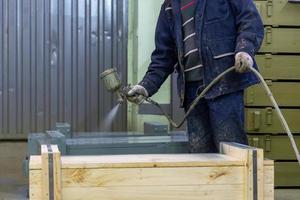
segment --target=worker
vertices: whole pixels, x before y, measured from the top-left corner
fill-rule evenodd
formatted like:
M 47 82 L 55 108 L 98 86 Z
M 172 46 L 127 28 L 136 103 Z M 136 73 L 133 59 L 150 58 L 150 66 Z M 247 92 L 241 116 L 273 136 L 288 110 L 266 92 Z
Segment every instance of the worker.
M 254 57 L 261 45 L 264 34 L 263 22 L 252 0 L 166 0 L 162 5 L 157 24 L 155 35 L 155 48 L 151 57 L 151 63 L 142 81 L 129 92 L 130 95 L 142 95 L 149 97 L 156 93 L 167 78 L 175 69 L 178 73 L 177 87 L 182 107 L 187 111 L 191 103 L 204 88 L 218 75 L 233 65 L 236 70 L 227 75 L 210 90 L 191 113 L 187 120 L 187 129 L 191 153 L 207 153 L 218 152 L 219 142 L 235 142 L 247 145 L 247 138 L 244 129 L 244 104 L 243 99 L 244 89 L 259 82 L 255 75 L 249 72 L 249 67 L 257 67 Z

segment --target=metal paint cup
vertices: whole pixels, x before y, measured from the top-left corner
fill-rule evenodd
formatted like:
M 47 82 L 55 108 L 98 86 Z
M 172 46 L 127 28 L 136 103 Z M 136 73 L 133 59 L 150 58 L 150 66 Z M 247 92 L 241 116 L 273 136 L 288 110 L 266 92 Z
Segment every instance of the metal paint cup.
M 121 82 L 116 69 L 113 68 L 105 70 L 102 74 L 101 72 L 100 78 L 104 81 L 105 86 L 109 92 L 115 92 L 119 90 L 121 86 Z

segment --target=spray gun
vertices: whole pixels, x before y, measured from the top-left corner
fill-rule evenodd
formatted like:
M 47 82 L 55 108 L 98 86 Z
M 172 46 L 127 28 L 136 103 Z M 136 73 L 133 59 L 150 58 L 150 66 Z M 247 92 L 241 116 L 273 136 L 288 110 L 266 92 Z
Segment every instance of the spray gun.
M 117 73 L 116 69 L 109 69 L 105 71 L 101 74 L 101 78 L 104 82 L 107 89 L 112 92 L 116 93 L 118 97 L 118 102 L 121 103 L 126 100 L 139 105 L 145 101 L 149 102 L 158 108 L 164 115 L 168 120 L 173 127 L 177 128 L 181 127 L 191 112 L 195 108 L 198 103 L 213 86 L 219 81 L 227 74 L 235 70 L 235 66 L 232 66 L 220 74 L 209 84 L 206 87 L 195 99 L 186 113 L 182 121 L 178 124 L 172 120 L 172 118 L 163 110 L 159 104 L 150 98 L 139 95 L 131 96 L 127 93 L 133 88 L 129 85 L 123 87 Z M 254 68 L 250 66 L 249 71 L 252 71 L 259 79 L 261 81 L 262 85 L 271 101 L 279 118 L 282 125 L 286 131 L 291 143 L 297 158 L 299 164 L 300 166 L 300 155 L 295 141 L 292 133 L 273 95 L 270 89 L 261 74 Z
M 123 103 L 124 101 L 128 101 L 138 105 L 143 103 L 147 98 L 141 95 L 136 95 L 132 96 L 128 95 L 128 92 L 133 88 L 130 85 L 122 86 L 119 76 L 116 69 L 109 69 L 100 74 L 100 78 L 104 81 L 106 89 L 111 92 L 115 92 L 118 97 L 118 103 Z

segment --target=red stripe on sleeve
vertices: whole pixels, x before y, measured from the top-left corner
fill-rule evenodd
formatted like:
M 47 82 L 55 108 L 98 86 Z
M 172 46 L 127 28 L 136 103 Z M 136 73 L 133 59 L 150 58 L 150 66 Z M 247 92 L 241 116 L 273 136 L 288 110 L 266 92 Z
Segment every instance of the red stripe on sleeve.
M 190 7 L 195 4 L 195 1 L 197 0 L 193 0 L 193 1 L 184 6 L 181 7 L 181 11 L 186 9 Z

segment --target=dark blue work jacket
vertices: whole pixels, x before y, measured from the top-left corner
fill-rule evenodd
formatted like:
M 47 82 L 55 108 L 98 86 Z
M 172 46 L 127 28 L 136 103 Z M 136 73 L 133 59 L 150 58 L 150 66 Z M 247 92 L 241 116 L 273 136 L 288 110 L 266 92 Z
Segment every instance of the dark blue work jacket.
M 197 37 L 197 43 L 200 55 L 204 68 L 204 85 L 208 85 L 215 77 L 230 67 L 234 65 L 235 61 L 234 57 L 237 52 L 246 52 L 253 57 L 260 47 L 264 36 L 264 27 L 260 16 L 252 0 L 197 0 L 195 19 L 195 26 Z M 143 79 L 139 84 L 146 88 L 150 96 L 156 93 L 168 76 L 176 69 L 178 72 L 178 90 L 181 101 L 181 106 L 183 105 L 185 93 L 185 79 L 183 61 L 183 48 L 182 23 L 180 7 L 180 0 L 170 0 L 163 3 L 158 20 L 155 35 L 155 45 L 156 47 L 151 56 L 151 63 L 146 74 Z M 236 72 L 232 72 L 226 76 L 214 87 L 207 93 L 206 98 L 211 99 L 226 94 L 242 90 L 249 86 L 259 82 L 253 73 L 249 72 L 242 74 Z M 255 69 L 257 67 L 255 62 Z

